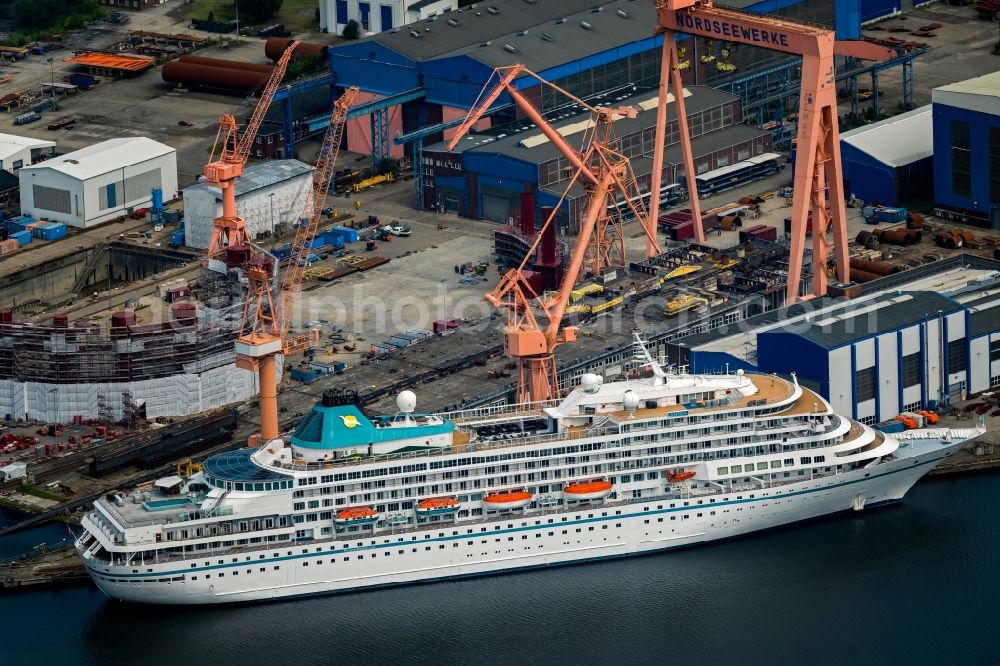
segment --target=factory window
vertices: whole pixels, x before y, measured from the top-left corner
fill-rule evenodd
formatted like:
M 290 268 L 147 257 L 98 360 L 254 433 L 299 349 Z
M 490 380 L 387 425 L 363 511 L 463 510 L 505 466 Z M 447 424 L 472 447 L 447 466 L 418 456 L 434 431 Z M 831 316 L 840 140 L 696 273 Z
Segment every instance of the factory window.
M 989 130 L 989 192 L 989 198 L 990 202 L 995 203 L 1000 202 L 1000 127 L 991 127 Z
M 35 207 L 50 211 L 68 214 L 71 214 L 70 194 L 69 190 L 33 184 L 32 188 L 33 198 Z
M 952 168 L 952 193 L 956 196 L 971 197 L 971 150 L 970 127 L 968 122 L 952 120 L 951 125 L 952 144 L 951 148 Z
M 1000 360 L 1000 338 L 990 341 L 990 362 Z
M 341 25 L 346 25 L 348 22 L 348 13 L 347 0 L 337 0 L 336 5 L 336 22 Z
M 948 342 L 948 373 L 954 373 L 961 372 L 967 370 L 966 340 L 964 337 Z
M 875 368 L 871 367 L 855 372 L 856 397 L 858 404 L 875 398 Z
M 1000 375 L 996 375 L 998 376 L 992 376 L 991 378 L 990 385 L 991 387 L 995 387 L 1000 386 Z
M 908 387 L 921 384 L 921 370 L 920 353 L 916 352 L 905 356 L 902 358 L 902 381 L 903 387 Z

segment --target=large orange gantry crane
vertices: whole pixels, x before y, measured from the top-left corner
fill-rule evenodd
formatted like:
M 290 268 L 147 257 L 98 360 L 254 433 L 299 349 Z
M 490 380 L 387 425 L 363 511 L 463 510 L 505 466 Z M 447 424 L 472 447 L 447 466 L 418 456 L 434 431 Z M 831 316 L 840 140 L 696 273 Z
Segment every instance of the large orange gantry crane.
M 798 55 L 803 57 L 798 119 L 797 154 L 793 184 L 792 228 L 786 303 L 793 303 L 800 299 L 799 291 L 804 260 L 807 217 L 812 210 L 813 297 L 827 293 L 827 262 L 831 248 L 826 236 L 832 224 L 837 276 L 842 283 L 849 281 L 848 244 L 840 149 L 835 81 L 835 33 L 828 28 L 713 6 L 712 0 L 657 0 L 658 30 L 664 36 L 656 142 L 654 156 L 651 210 L 655 210 L 663 158 L 663 139 L 668 81 L 673 84 L 689 194 L 697 241 L 703 242 L 704 234 L 700 219 L 697 184 L 685 114 L 675 33 L 679 32 L 724 41 L 751 45 Z M 865 57 L 862 46 L 854 54 Z M 881 55 L 870 55 L 868 59 L 881 59 Z M 838 47 L 837 53 L 847 53 Z
M 297 42 L 291 42 L 276 63 L 247 124 L 246 130 L 239 138 L 237 122 L 233 115 L 227 113 L 221 117 L 216 139 L 212 152 L 212 160 L 204 166 L 205 184 L 221 189 L 223 211 L 221 217 L 215 219 L 212 233 L 208 248 L 208 257 L 214 257 L 221 253 L 227 245 L 250 244 L 245 222 L 238 214 L 236 206 L 235 180 L 241 176 L 260 127 L 287 69 Z M 214 159 L 216 150 L 220 150 L 219 159 Z
M 498 284 L 485 298 L 495 307 L 507 307 L 508 319 L 504 330 L 506 353 L 519 362 L 518 402 L 545 401 L 559 396 L 554 351 L 558 345 L 576 340 L 576 327 L 561 325 L 571 291 L 585 266 L 594 273 L 624 260 L 620 219 L 607 209 L 615 196 L 621 197 L 645 230 L 647 256 L 660 253 L 655 232 L 655 215 L 651 218 L 642 202 L 629 159 L 619 152 L 613 130 L 613 122 L 619 117 L 636 117 L 637 111 L 630 107 L 615 108 L 595 107 L 544 80 L 521 65 L 496 69 L 498 83 L 490 90 L 489 83 L 447 146 L 451 151 L 502 93 L 506 92 L 525 116 L 529 118 L 565 157 L 575 170 L 558 205 L 553 210 L 520 266 L 507 272 Z M 578 181 L 586 188 L 588 199 L 576 244 L 556 295 L 545 301 L 534 291 L 524 274 L 526 264 L 535 253 L 540 241 L 573 184 Z M 582 132 L 582 147 L 578 150 L 570 146 L 560 131 L 552 127 L 539 112 L 512 84 L 521 75 L 531 76 L 589 110 L 593 116 Z
M 286 355 L 309 348 L 318 340 L 318 331 L 295 336 L 287 336 L 304 273 L 326 201 L 343 135 L 348 112 L 359 92 L 356 86 L 348 89 L 335 101 L 330 123 L 321 146 L 313 174 L 311 192 L 303 212 L 304 223 L 298 226 L 287 263 L 277 287 L 277 298 L 272 294 L 270 271 L 259 266 L 250 267 L 247 272 L 249 287 L 244 305 L 241 332 L 236 342 L 236 367 L 258 372 L 259 380 L 259 400 L 262 438 L 265 442 L 279 435 L 278 421 L 276 355 Z

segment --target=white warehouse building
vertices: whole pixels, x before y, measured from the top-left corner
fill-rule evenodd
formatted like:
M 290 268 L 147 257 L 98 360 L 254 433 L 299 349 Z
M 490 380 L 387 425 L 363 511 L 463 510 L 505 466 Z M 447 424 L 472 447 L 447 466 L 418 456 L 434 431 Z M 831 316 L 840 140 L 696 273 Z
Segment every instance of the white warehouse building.
M 47 154 L 51 155 L 54 151 L 57 142 L 15 135 L 0 133 L 0 169 L 11 173 L 25 166 L 31 165 L 34 161 Z
M 358 21 L 362 35 L 385 32 L 401 26 L 434 16 L 446 13 L 458 9 L 458 0 L 319 0 L 320 28 L 326 32 L 340 35 L 350 20 Z
M 25 166 L 19 171 L 21 206 L 23 212 L 37 218 L 43 218 L 80 228 L 90 227 L 132 212 L 136 208 L 147 206 L 152 202 L 152 189 L 160 187 L 166 200 L 173 198 L 177 191 L 176 149 L 145 137 L 127 137 L 108 140 L 31 166 Z
M 250 238 L 258 239 L 271 236 L 272 228 L 288 228 L 301 216 L 312 186 L 312 175 L 313 167 L 297 160 L 275 160 L 249 165 L 235 183 L 237 211 L 245 221 Z M 200 182 L 186 188 L 182 192 L 185 217 L 185 246 L 201 249 L 208 249 L 215 219 L 222 215 L 221 190 Z

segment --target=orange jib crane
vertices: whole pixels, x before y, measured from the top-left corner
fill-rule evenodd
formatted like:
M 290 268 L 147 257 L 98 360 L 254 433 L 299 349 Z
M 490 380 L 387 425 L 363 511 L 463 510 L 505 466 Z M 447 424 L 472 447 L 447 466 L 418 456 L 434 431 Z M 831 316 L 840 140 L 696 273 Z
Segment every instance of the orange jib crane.
M 629 159 L 619 151 L 613 133 L 613 122 L 620 117 L 634 117 L 638 114 L 634 108 L 596 108 L 544 80 L 521 65 L 496 69 L 497 83 L 491 90 L 489 83 L 447 146 L 451 151 L 504 91 L 564 156 L 576 171 L 520 266 L 507 272 L 495 288 L 484 297 L 495 307 L 507 309 L 508 318 L 504 330 L 506 354 L 518 362 L 518 402 L 544 401 L 556 398 L 559 394 L 554 353 L 557 346 L 576 339 L 577 328 L 561 324 L 574 285 L 586 266 L 595 273 L 604 266 L 613 265 L 618 255 L 624 259 L 620 221 L 611 218 L 608 207 L 617 195 L 622 198 L 645 230 L 649 256 L 660 253 L 653 226 L 642 201 Z M 588 198 L 576 243 L 559 288 L 554 296 L 546 300 L 533 290 L 525 275 L 525 266 L 537 250 L 539 243 L 575 182 L 581 182 Z M 589 110 L 593 116 L 582 132 L 581 149 L 573 149 L 566 140 L 512 84 L 521 75 L 531 76 Z
M 668 82 L 673 85 L 689 194 L 698 243 L 704 241 L 695 171 L 691 152 L 690 135 L 687 129 L 675 36 L 677 32 L 718 40 L 751 45 L 798 55 L 803 57 L 797 140 L 797 155 L 793 185 L 792 228 L 786 303 L 798 302 L 804 258 L 808 213 L 812 211 L 813 297 L 827 293 L 827 261 L 832 248 L 826 236 L 832 225 L 837 276 L 842 283 L 849 281 L 848 243 L 840 150 L 835 79 L 835 33 L 828 28 L 713 6 L 712 0 L 657 0 L 658 30 L 664 36 L 657 129 L 654 152 L 652 197 L 658 197 L 662 164 Z
M 238 214 L 236 206 L 235 180 L 241 176 L 260 127 L 287 69 L 297 42 L 291 42 L 276 63 L 247 124 L 246 130 L 239 138 L 236 119 L 230 114 L 222 115 L 212 153 L 212 160 L 204 166 L 205 183 L 209 186 L 219 188 L 221 192 L 223 210 L 221 217 L 215 219 L 208 249 L 208 257 L 218 256 L 227 246 L 250 243 L 245 222 Z M 219 150 L 219 158 L 215 159 L 216 150 Z
M 241 334 L 236 343 L 236 367 L 258 372 L 260 393 L 259 400 L 262 438 L 266 441 L 279 435 L 278 421 L 276 355 L 287 355 L 311 347 L 319 338 L 318 330 L 295 336 L 287 336 L 305 270 L 328 194 L 347 119 L 348 112 L 359 92 L 359 87 L 350 87 L 335 101 L 331 119 L 318 155 L 313 175 L 311 192 L 303 212 L 304 223 L 298 226 L 287 265 L 277 286 L 276 295 L 272 292 L 271 275 L 265 267 L 252 266 L 247 272 L 249 287 L 244 305 Z

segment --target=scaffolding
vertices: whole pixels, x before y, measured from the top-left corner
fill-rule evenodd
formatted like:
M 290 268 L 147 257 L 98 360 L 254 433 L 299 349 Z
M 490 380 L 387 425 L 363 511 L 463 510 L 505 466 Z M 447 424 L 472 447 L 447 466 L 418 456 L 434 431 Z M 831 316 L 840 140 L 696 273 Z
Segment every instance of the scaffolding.
M 122 313 L 116 313 L 109 328 L 89 322 L 44 326 L 13 323 L 8 316 L 0 324 L 0 413 L 16 418 L 27 416 L 52 422 L 67 422 L 75 417 L 97 418 L 107 422 L 189 414 L 253 397 L 258 389 L 253 374 L 236 368 L 234 346 L 240 322 L 239 305 L 216 309 L 203 307 L 197 317 L 192 310 L 177 310 L 187 314 L 158 324 L 123 324 Z

